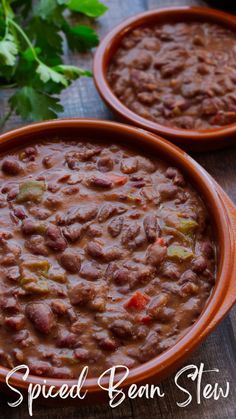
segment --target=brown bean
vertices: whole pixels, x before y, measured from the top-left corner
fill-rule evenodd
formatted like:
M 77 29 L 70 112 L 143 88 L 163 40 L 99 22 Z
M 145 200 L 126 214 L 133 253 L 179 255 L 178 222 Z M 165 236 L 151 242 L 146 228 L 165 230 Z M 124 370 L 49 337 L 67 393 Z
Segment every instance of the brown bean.
M 108 156 L 106 156 L 99 158 L 97 161 L 97 166 L 99 171 L 104 172 L 108 172 L 112 170 L 114 165 L 113 159 L 112 158 Z
M 45 244 L 53 250 L 55 251 L 62 252 L 66 249 L 67 245 L 67 243 L 60 230 L 58 227 L 52 224 L 50 224 L 47 229 L 46 231 L 45 238 Z
M 93 336 L 97 343 L 100 348 L 106 351 L 114 351 L 117 347 L 117 345 L 114 339 L 110 338 L 107 332 L 103 331 L 101 332 L 95 333 Z
M 123 217 L 117 217 L 119 218 L 114 218 L 109 224 L 107 228 L 108 230 L 108 231 L 113 238 L 118 237 L 122 230 L 124 219 Z
M 158 235 L 159 225 L 158 227 L 157 219 L 156 215 L 152 214 L 150 214 L 145 217 L 143 222 L 146 235 L 148 241 L 150 242 L 154 242 L 156 239 Z
M 77 273 L 80 271 L 81 263 L 81 257 L 79 253 L 75 250 L 70 248 L 67 248 L 63 253 L 60 258 L 61 266 L 62 264 L 63 268 L 72 273 Z
M 69 297 L 72 304 L 77 305 L 85 305 L 94 298 L 95 294 L 95 289 L 92 285 L 83 283 L 79 283 L 71 288 L 69 291 Z
M 49 254 L 49 252 L 46 246 L 45 241 L 43 237 L 39 235 L 35 235 L 30 238 L 30 239 L 25 241 L 25 245 L 26 249 L 30 251 L 32 254 L 37 255 L 48 256 Z
M 123 339 L 127 339 L 132 338 L 132 337 L 134 333 L 134 329 L 132 323 L 127 320 L 118 319 L 118 320 L 113 321 L 109 327 L 113 334 L 119 338 Z
M 3 160 L 2 166 L 1 168 L 4 173 L 8 175 L 14 176 L 19 175 L 22 171 L 22 167 L 18 161 L 13 158 L 10 158 L 10 157 Z
M 30 303 L 26 305 L 25 311 L 26 315 L 33 324 L 37 331 L 38 331 L 44 334 L 50 334 L 55 324 L 53 314 L 49 306 L 45 303 Z
M 164 260 L 167 253 L 167 247 L 163 244 L 157 241 L 158 242 L 156 242 L 148 247 L 145 257 L 146 257 L 146 262 L 154 266 L 159 266 L 163 261 Z

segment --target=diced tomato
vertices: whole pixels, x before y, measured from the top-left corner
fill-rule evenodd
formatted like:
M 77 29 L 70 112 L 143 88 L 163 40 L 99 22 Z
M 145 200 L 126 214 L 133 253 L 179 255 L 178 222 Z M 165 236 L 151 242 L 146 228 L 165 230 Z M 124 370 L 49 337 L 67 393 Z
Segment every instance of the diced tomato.
M 162 246 L 164 247 L 166 244 L 164 239 L 163 238 L 159 238 L 156 240 L 156 244 L 157 243 Z
M 137 319 L 138 322 L 145 324 L 149 324 L 152 320 L 151 316 L 147 315 L 143 315 L 145 316 L 139 316 Z
M 114 186 L 121 186 L 123 185 L 128 181 L 128 177 L 126 176 L 122 176 L 113 174 L 109 174 L 109 177 L 113 183 Z
M 134 309 L 138 311 L 139 311 L 143 310 L 145 306 L 146 306 L 150 299 L 148 296 L 138 291 L 124 304 L 124 307 L 127 309 Z

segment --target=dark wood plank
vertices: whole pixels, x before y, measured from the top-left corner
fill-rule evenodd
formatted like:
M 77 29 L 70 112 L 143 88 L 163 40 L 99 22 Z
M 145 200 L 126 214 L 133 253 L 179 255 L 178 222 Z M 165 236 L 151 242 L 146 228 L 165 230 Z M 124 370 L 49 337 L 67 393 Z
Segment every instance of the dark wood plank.
M 193 364 L 199 365 L 202 361 L 208 369 L 218 368 L 220 372 L 216 379 L 222 385 L 229 380 L 231 387 L 231 392 L 228 398 L 217 401 L 209 400 L 198 406 L 194 398 L 191 405 L 183 409 L 177 407 L 176 402 L 181 400 L 183 396 L 174 384 L 174 374 L 161 384 L 167 396 L 163 399 L 127 401 L 119 407 L 113 410 L 106 405 L 97 406 L 75 407 L 55 408 L 35 407 L 34 417 L 47 419 L 51 418 L 60 419 L 72 418 L 105 419 L 128 419 L 165 418 L 186 419 L 190 416 L 194 419 L 232 419 L 236 417 L 235 391 L 236 377 L 236 362 L 235 358 L 236 350 L 235 338 L 236 334 L 236 309 L 233 309 L 230 314 L 187 362 L 186 365 Z M 65 111 L 62 116 L 75 117 L 93 117 L 107 119 L 113 119 L 113 117 L 99 98 L 92 80 L 88 79 L 81 79 L 63 94 L 62 100 L 65 107 Z M 95 26 L 102 36 L 115 25 L 130 16 L 149 8 L 178 5 L 206 5 L 201 0 L 110 0 L 105 2 L 109 7 L 109 11 Z M 209 171 L 236 203 L 236 188 L 235 175 L 236 147 L 225 150 L 192 156 Z M 24 419 L 29 417 L 26 405 L 16 409 L 7 408 L 5 396 L 0 397 L 0 415 L 4 418 Z M 91 69 L 92 54 L 74 55 L 66 53 L 66 61 Z M 5 128 L 9 129 L 22 124 L 18 117 L 12 116 Z M 7 109 L 7 92 L 0 92 L 0 110 Z M 196 386 L 185 377 L 182 381 L 183 385 L 194 395 Z M 211 379 L 205 379 L 204 382 L 214 383 L 213 375 Z

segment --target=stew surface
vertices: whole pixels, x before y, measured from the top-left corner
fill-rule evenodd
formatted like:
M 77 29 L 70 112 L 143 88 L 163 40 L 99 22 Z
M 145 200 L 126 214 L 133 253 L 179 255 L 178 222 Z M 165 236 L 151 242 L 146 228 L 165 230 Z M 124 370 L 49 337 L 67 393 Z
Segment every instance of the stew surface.
M 122 364 L 132 368 L 156 356 L 174 344 L 197 319 L 204 307 L 214 285 L 216 270 L 215 248 L 211 225 L 207 211 L 201 199 L 179 171 L 163 162 L 119 145 L 109 145 L 91 142 L 88 138 L 77 141 L 53 139 L 13 151 L 11 155 L 0 155 L 0 308 L 0 364 L 10 368 L 26 362 L 33 374 L 59 378 L 76 378 L 84 365 L 89 365 L 89 375 L 94 377 L 114 365 Z
M 206 129 L 217 127 L 236 122 L 236 33 L 224 27 L 213 23 L 195 22 L 183 23 L 182 22 L 137 28 L 125 36 L 120 46 L 111 61 L 108 71 L 108 80 L 115 94 L 123 104 L 136 113 L 145 118 L 163 125 L 186 129 Z

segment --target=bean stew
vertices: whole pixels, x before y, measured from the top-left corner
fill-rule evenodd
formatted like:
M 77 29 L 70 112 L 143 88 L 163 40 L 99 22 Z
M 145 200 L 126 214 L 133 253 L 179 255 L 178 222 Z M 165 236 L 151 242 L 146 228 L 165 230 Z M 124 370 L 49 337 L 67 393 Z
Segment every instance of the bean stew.
M 187 331 L 200 315 L 214 286 L 216 274 L 216 257 L 214 236 L 208 212 L 201 198 L 178 169 L 154 157 L 121 145 L 100 143 L 84 138 L 78 141 L 52 139 L 29 145 L 0 156 L 0 249 L 1 294 L 0 298 L 1 318 L 0 364 L 9 368 L 23 363 L 28 365 L 32 374 L 58 378 L 76 378 L 85 365 L 89 365 L 89 376 L 94 378 L 111 366 L 121 364 L 132 368 L 151 359 L 173 345 Z
M 108 70 L 107 77 L 112 90 L 121 102 L 132 111 L 144 118 L 165 126 L 183 129 L 194 129 L 203 130 L 220 127 L 236 122 L 236 33 L 230 29 L 215 23 L 207 22 L 173 22 L 139 27 L 126 34 L 111 60 Z

